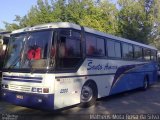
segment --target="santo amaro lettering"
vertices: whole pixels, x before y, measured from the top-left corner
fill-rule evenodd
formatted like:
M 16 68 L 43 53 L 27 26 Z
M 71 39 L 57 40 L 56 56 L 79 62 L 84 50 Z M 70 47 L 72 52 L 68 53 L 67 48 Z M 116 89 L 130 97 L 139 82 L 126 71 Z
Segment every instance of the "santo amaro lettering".
M 105 65 L 101 64 L 97 64 L 93 63 L 93 60 L 88 60 L 87 70 L 106 70 L 117 69 L 118 67 L 113 65 L 109 65 L 109 63 L 103 64 Z

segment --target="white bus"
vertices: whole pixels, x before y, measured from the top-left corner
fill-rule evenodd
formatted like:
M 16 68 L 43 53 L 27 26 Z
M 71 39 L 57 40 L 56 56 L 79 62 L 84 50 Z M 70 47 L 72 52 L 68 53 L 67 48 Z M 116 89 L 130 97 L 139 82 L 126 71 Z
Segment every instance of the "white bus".
M 96 99 L 136 88 L 141 88 L 146 89 L 157 80 L 157 48 L 122 38 L 103 33 L 89 28 L 66 22 L 55 23 L 45 24 L 13 31 L 11 37 L 5 61 L 5 65 L 3 70 L 2 85 L 2 97 L 4 100 L 17 105 L 33 108 L 51 110 L 55 110 L 78 104 L 84 107 L 87 107 L 95 103 Z

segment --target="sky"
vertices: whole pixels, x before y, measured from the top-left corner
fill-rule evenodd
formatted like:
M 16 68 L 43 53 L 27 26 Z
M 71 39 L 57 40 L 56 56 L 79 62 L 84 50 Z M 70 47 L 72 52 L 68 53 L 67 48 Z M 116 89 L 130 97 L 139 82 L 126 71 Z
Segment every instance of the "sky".
M 0 28 L 3 29 L 4 29 L 4 26 L 3 21 L 7 22 L 12 23 L 15 18 L 15 15 L 19 15 L 22 16 L 26 15 L 32 6 L 32 5 L 36 5 L 37 1 L 38 0 L 1 0 L 0 3 Z

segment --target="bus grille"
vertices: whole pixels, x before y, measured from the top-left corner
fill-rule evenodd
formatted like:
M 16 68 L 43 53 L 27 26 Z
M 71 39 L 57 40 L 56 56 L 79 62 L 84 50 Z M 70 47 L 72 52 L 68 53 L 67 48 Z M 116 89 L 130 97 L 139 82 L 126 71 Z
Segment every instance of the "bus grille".
M 27 86 L 19 85 L 10 84 L 9 86 L 9 90 L 17 91 L 26 92 L 31 92 L 31 87 Z
M 6 81 L 12 81 L 23 82 L 36 83 L 42 83 L 42 77 L 32 77 L 18 76 L 11 76 L 3 75 L 3 80 Z

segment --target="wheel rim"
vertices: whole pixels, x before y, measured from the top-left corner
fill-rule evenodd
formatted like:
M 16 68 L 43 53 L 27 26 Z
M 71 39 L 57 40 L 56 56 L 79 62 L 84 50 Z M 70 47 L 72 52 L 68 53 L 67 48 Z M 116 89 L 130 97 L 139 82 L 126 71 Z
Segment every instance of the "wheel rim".
M 92 88 L 91 88 L 88 86 L 84 86 L 81 93 L 81 102 L 89 102 L 93 97 L 93 93 Z

